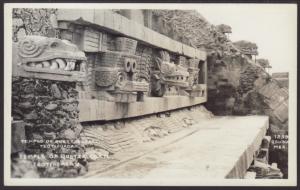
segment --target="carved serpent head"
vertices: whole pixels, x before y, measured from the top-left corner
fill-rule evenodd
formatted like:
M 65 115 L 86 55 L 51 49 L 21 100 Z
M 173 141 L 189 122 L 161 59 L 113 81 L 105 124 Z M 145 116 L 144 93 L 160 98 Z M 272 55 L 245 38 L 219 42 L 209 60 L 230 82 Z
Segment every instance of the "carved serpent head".
M 18 42 L 15 46 L 16 49 L 13 49 L 13 53 L 17 52 L 18 62 L 25 65 L 29 67 L 42 68 L 57 70 L 71 71 L 74 70 L 81 71 L 85 68 L 85 64 L 86 58 L 84 52 L 80 51 L 77 46 L 66 40 L 62 40 L 55 38 L 51 38 L 40 36 L 26 36 Z

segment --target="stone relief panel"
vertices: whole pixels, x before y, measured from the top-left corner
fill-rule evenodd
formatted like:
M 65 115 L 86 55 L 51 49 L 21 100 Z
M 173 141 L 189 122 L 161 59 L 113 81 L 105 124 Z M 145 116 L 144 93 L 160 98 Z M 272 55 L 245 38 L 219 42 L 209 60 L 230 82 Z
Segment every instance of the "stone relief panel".
M 142 81 L 144 81 L 150 83 L 150 73 L 152 69 L 153 65 L 153 61 L 154 57 L 153 53 L 153 49 L 142 44 L 138 43 L 136 51 L 136 55 L 139 56 L 139 60 L 138 61 L 139 63 L 137 69 L 137 80 Z M 150 93 L 150 90 L 149 91 Z

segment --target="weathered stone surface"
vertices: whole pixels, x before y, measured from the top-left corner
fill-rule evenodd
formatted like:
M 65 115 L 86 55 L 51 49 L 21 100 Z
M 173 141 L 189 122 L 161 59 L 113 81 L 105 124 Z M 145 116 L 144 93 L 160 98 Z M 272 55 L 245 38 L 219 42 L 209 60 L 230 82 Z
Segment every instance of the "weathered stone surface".
M 277 116 L 278 119 L 283 123 L 287 121 L 288 119 L 288 101 L 284 101 L 286 102 L 282 102 L 282 104 L 280 104 L 280 106 L 276 108 L 274 112 L 275 116 Z
M 12 121 L 12 131 L 11 129 L 12 136 L 11 149 L 11 153 L 15 153 L 24 151 L 25 149 L 25 144 L 21 142 L 23 141 L 21 140 L 26 140 L 25 131 L 25 122 L 23 121 Z
M 56 137 L 56 133 L 55 132 L 51 132 L 47 133 L 49 132 L 44 132 L 44 136 L 47 138 L 51 139 L 55 139 Z
M 54 110 L 58 107 L 57 104 L 55 104 L 51 103 L 53 104 L 48 104 L 45 108 L 45 109 L 50 111 Z
M 23 102 L 19 104 L 20 108 L 27 109 L 33 108 L 35 106 L 30 102 Z
M 85 22 L 91 20 L 91 22 L 114 31 L 120 32 L 124 35 L 133 37 L 142 41 L 146 41 L 146 43 L 154 45 L 161 48 L 167 49 L 173 52 L 177 52 L 179 50 L 175 46 L 171 46 L 173 40 L 154 31 L 150 32 L 153 34 L 149 34 L 149 37 L 144 38 L 144 27 L 141 25 L 120 15 L 115 15 L 115 13 L 108 10 L 88 10 L 91 12 L 86 12 L 82 18 Z M 80 18 L 79 14 L 74 14 L 73 10 L 60 9 L 58 15 L 58 21 L 72 20 L 76 20 Z M 194 48 L 195 47 L 190 47 L 192 51 L 186 51 L 189 56 L 193 57 L 197 57 L 204 60 L 206 55 L 205 52 Z M 114 19 L 121 20 L 121 23 L 115 23 Z M 180 53 L 183 53 L 182 47 L 181 45 Z M 189 42 L 187 45 L 191 45 Z M 145 40 L 149 39 L 149 41 Z
M 71 112 L 76 111 L 77 107 L 77 105 L 73 104 L 66 104 L 62 106 L 62 109 L 66 111 Z
M 59 99 L 60 97 L 61 99 L 62 94 L 61 96 L 61 92 L 57 86 L 57 84 L 52 84 L 51 87 L 51 91 L 54 97 Z
M 34 120 L 38 119 L 38 115 L 37 115 L 36 111 L 33 111 L 28 114 L 25 114 L 24 117 L 25 120 Z
M 81 124 L 77 124 L 74 130 L 77 137 L 78 136 L 79 136 L 83 129 L 83 128 Z
M 73 130 L 69 129 L 68 129 L 64 131 L 63 134 L 63 138 L 68 139 L 70 139 L 71 140 L 76 138 L 76 134 Z
M 41 35 L 51 37 L 55 37 L 57 34 L 51 23 L 50 18 L 52 15 L 56 13 L 56 9 L 24 9 L 23 9 L 18 8 L 13 10 L 13 37 L 14 41 L 16 41 L 25 34 L 28 35 Z
M 278 82 L 280 86 L 280 87 L 285 88 L 283 87 L 288 88 L 289 86 L 289 74 L 286 72 L 283 72 L 279 73 L 272 73 L 272 78 Z
M 40 134 L 36 133 L 32 133 L 31 136 L 32 134 L 32 140 L 43 140 L 44 139 Z
M 21 159 L 17 157 L 12 159 L 12 177 L 15 178 L 24 178 L 22 177 L 31 178 L 39 178 L 39 174 L 36 167 L 30 162 L 32 161 Z

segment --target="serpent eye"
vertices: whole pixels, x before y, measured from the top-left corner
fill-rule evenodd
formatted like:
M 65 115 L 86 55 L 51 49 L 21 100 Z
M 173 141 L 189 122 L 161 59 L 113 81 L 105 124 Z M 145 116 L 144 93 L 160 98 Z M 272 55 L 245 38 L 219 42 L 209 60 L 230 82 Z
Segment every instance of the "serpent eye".
M 58 45 L 58 43 L 56 42 L 52 42 L 54 43 L 51 43 L 50 47 L 52 48 L 56 48 Z
M 121 82 L 125 81 L 124 80 L 124 79 L 123 75 L 119 75 L 118 77 L 118 81 Z
M 123 86 L 126 80 L 125 73 L 118 73 L 117 76 L 116 86 Z

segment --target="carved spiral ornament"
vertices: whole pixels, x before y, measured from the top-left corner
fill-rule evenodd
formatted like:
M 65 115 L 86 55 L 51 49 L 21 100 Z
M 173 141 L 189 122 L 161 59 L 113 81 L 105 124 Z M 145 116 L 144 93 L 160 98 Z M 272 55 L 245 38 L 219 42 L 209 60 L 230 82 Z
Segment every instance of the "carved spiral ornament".
M 36 57 L 40 55 L 44 49 L 44 46 L 41 46 L 34 42 L 33 40 L 29 39 L 25 39 L 21 41 L 20 41 L 18 45 L 19 50 L 19 54 L 20 56 L 25 58 Z

